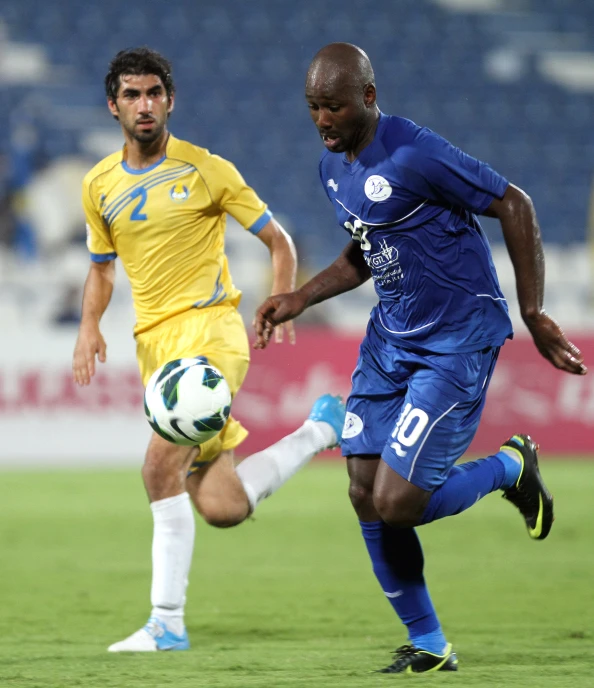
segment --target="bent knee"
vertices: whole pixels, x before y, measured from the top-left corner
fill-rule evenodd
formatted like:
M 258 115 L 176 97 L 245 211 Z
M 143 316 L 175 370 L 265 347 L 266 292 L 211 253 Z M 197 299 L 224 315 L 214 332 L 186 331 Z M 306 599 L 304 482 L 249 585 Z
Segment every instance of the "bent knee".
M 369 520 L 370 514 L 374 514 L 373 495 L 373 488 L 351 480 L 349 487 L 349 496 L 352 506 L 359 517 L 365 520 Z
M 397 496 L 390 495 L 387 491 L 379 491 L 374 493 L 373 498 L 374 507 L 382 520 L 391 526 L 397 528 L 410 527 L 414 527 L 420 524 L 424 507 L 418 503 L 412 502 L 408 499 L 404 499 Z
M 199 503 L 195 505 L 198 511 L 207 524 L 219 528 L 229 528 L 240 524 L 249 516 L 249 505 L 247 501 L 243 502 L 239 502 L 223 501 L 219 499 L 202 499 Z
M 368 506 L 373 505 L 373 490 L 361 484 L 351 481 L 349 488 L 349 498 L 355 510 Z

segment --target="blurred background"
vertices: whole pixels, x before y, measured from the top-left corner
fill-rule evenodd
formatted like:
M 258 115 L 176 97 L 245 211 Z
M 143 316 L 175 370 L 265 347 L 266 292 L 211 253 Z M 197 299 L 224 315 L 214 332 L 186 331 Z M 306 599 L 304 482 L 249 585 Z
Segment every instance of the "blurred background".
M 594 138 L 594 4 L 575 0 L 345 0 L 339 3 L 223 0 L 212 2 L 149 0 L 86 2 L 78 0 L 4 0 L 0 7 L 0 265 L 2 355 L 0 363 L 0 463 L 140 462 L 148 429 L 142 416 L 131 329 L 134 321 L 128 285 L 121 269 L 104 325 L 110 358 L 89 390 L 77 390 L 68 373 L 88 261 L 80 196 L 81 179 L 91 166 L 123 144 L 119 128 L 106 109 L 103 81 L 110 59 L 122 48 L 148 44 L 173 61 L 178 100 L 169 126 L 174 133 L 233 161 L 294 237 L 300 254 L 300 282 L 333 260 L 347 240 L 319 183 L 317 164 L 322 148 L 303 101 L 303 84 L 309 62 L 318 49 L 330 41 L 351 41 L 366 50 L 374 66 L 381 110 L 429 126 L 527 191 L 535 202 L 547 250 L 547 306 L 594 363 L 592 269 Z M 298 326 L 298 345 L 255 354 L 252 370 L 234 410 L 253 431 L 246 451 L 269 442 L 300 423 L 316 393 L 337 390 L 347 394 L 350 374 L 374 295 L 371 285 L 315 308 Z M 544 451 L 594 454 L 594 376 L 578 379 L 558 373 L 539 358 L 518 318 L 513 272 L 496 222 L 483 220 L 519 336 L 505 347 L 476 447 L 479 452 L 518 429 L 544 435 Z M 241 310 L 248 324 L 258 303 L 268 294 L 269 270 L 266 249 L 231 222 L 226 237 L 235 283 L 245 292 Z

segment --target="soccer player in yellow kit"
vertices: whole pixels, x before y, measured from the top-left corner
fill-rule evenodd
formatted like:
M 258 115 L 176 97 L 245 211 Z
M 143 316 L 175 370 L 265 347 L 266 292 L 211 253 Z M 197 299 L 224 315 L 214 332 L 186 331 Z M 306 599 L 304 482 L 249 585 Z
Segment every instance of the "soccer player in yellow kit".
M 147 47 L 118 52 L 105 79 L 108 107 L 121 126 L 125 142 L 124 149 L 107 157 L 90 171 L 83 182 L 83 203 L 86 216 L 91 264 L 84 291 L 81 323 L 73 358 L 73 376 L 79 385 L 89 384 L 95 371 L 95 359 L 106 360 L 106 345 L 98 326 L 112 294 L 116 256 L 121 259 L 131 284 L 137 320 L 135 330 L 139 366 L 144 385 L 159 366 L 173 359 L 202 355 L 223 373 L 234 396 L 240 388 L 249 364 L 249 347 L 245 328 L 237 309 L 241 294 L 233 285 L 224 251 L 225 220 L 227 212 L 269 248 L 273 274 L 273 294 L 294 289 L 296 258 L 293 242 L 232 164 L 198 146 L 174 138 L 167 130 L 167 120 L 174 107 L 175 94 L 169 61 Z M 184 622 L 185 595 L 193 550 L 195 526 L 191 503 L 209 524 L 224 528 L 244 522 L 262 498 L 268 497 L 316 453 L 339 442 L 345 409 L 339 398 L 325 395 L 315 402 L 309 417 L 298 430 L 267 449 L 249 457 L 235 467 L 234 450 L 248 433 L 232 416 L 219 435 L 199 447 L 175 446 L 153 432 L 141 471 L 154 518 L 151 614 L 145 627 L 107 648 L 113 652 L 189 649 L 189 642 Z

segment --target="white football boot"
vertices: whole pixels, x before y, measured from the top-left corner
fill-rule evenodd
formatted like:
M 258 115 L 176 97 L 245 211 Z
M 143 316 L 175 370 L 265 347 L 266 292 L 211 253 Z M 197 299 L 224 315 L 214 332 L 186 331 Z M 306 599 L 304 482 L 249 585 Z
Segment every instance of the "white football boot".
M 177 636 L 167 629 L 164 623 L 155 617 L 150 617 L 147 623 L 144 627 L 123 640 L 115 643 L 108 647 L 108 651 L 116 653 L 121 652 L 145 652 L 168 651 L 188 650 L 190 646 L 187 631 L 185 627 L 182 636 Z

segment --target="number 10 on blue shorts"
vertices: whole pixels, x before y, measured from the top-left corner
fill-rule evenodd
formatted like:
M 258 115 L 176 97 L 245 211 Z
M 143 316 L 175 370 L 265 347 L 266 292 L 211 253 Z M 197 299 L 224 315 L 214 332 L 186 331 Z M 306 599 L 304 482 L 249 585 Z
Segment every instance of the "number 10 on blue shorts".
M 499 348 L 493 347 L 476 352 L 448 354 L 419 353 L 407 350 L 383 340 L 370 328 L 361 345 L 359 358 L 352 380 L 352 390 L 347 402 L 347 415 L 341 443 L 343 456 L 380 456 L 390 467 L 407 480 L 424 490 L 433 491 L 443 483 L 453 465 L 465 452 L 476 433 Z

